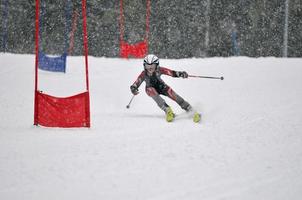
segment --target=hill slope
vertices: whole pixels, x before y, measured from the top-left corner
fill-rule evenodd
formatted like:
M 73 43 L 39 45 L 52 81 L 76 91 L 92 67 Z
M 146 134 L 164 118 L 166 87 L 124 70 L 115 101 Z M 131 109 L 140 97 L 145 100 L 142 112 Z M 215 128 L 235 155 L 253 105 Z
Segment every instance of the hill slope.
M 210 76 L 225 76 L 225 81 L 206 79 L 182 79 L 162 77 L 168 84 L 202 113 L 202 124 L 194 124 L 175 103 L 168 99 L 166 100 L 180 116 L 172 123 L 167 123 L 164 119 L 164 114 L 144 92 L 144 83 L 140 88 L 140 94 L 135 97 L 129 110 L 125 108 L 131 97 L 129 87 L 136 78 L 142 69 L 142 60 L 127 60 L 89 57 L 90 71 L 91 111 L 92 127 L 88 129 L 52 129 L 33 126 L 34 64 L 34 56 L 27 55 L 0 54 L 0 94 L 0 199 L 29 199 L 33 200 L 48 199 L 84 199 L 88 200 L 109 199 L 150 199 L 154 200 L 183 199 L 235 199 L 298 200 L 302 195 L 302 78 L 302 59 L 253 58 L 214 58 L 202 59 L 160 60 L 161 65 L 177 70 L 184 70 L 191 74 Z M 40 72 L 40 89 L 55 96 L 69 96 L 84 90 L 83 57 L 68 58 L 67 74 L 58 74 Z

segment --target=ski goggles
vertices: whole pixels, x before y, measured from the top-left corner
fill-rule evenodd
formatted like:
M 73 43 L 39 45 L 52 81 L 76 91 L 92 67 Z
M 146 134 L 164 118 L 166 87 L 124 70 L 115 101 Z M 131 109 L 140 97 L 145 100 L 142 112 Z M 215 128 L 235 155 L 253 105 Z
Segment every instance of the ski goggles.
M 156 69 L 157 64 L 153 63 L 154 64 L 146 64 L 145 62 L 144 67 L 145 65 L 145 69 L 149 70 L 152 69 Z

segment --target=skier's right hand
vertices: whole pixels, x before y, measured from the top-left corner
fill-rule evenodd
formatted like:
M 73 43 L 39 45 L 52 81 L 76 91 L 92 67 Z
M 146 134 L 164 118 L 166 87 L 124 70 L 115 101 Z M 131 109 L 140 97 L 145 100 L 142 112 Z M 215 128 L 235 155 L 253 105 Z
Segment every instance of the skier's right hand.
M 130 88 L 131 91 L 133 95 L 137 95 L 139 93 L 138 89 L 135 85 L 131 85 Z

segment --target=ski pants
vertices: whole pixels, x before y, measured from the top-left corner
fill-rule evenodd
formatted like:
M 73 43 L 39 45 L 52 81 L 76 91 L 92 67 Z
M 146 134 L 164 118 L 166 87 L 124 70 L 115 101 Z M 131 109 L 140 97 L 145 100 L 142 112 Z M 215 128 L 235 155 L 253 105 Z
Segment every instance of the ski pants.
M 151 97 L 157 104 L 162 110 L 166 112 L 169 106 L 167 105 L 165 101 L 160 95 L 161 94 L 166 96 L 173 100 L 183 109 L 187 111 L 191 108 L 190 104 L 187 102 L 180 96 L 175 92 L 170 87 L 166 85 L 166 87 L 163 91 L 159 91 L 157 90 L 153 87 L 146 87 L 146 91 L 147 95 Z

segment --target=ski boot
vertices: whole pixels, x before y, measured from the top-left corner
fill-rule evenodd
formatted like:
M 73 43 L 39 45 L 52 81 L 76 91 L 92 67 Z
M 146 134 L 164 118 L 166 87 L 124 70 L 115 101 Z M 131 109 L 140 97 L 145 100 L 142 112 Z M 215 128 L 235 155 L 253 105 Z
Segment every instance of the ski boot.
M 193 116 L 193 121 L 196 123 L 200 122 L 201 118 L 201 114 L 197 112 L 195 112 Z
M 201 118 L 201 114 L 196 111 L 193 110 L 192 106 L 188 105 L 185 109 L 187 113 L 192 113 L 190 115 L 194 114 L 193 115 L 193 121 L 196 123 L 200 122 Z
M 168 122 L 172 122 L 174 120 L 175 116 L 175 115 L 170 107 L 168 107 L 166 111 L 166 121 Z

